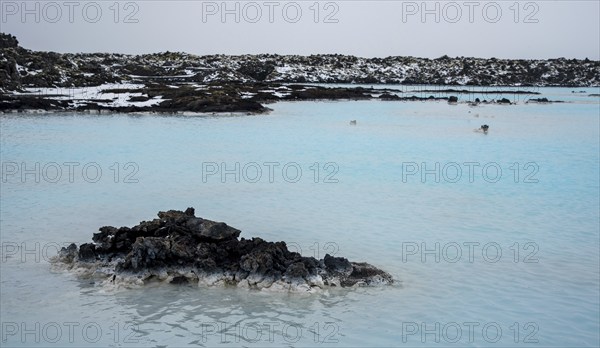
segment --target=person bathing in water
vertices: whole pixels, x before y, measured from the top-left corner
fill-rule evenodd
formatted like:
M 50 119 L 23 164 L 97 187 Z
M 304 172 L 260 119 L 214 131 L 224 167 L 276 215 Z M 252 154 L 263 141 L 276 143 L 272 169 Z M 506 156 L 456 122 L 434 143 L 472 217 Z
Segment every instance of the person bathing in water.
M 485 133 L 487 134 L 489 127 L 487 124 L 485 124 L 481 126 L 480 129 L 481 130 Z

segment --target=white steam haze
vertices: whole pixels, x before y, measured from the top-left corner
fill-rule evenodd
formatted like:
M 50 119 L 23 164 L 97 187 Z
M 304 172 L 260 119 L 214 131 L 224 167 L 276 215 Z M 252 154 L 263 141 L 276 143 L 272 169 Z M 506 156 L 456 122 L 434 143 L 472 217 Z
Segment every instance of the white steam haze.
M 114 52 L 135 54 L 168 51 L 180 51 L 202 55 L 211 54 L 250 54 L 267 53 L 304 55 L 334 53 L 367 57 L 410 56 L 434 58 L 444 55 L 459 56 L 536 59 L 559 57 L 600 60 L 600 1 L 392 1 L 187 1 L 14 1 L 0 0 L 0 31 L 15 35 L 23 47 L 35 50 L 63 52 Z

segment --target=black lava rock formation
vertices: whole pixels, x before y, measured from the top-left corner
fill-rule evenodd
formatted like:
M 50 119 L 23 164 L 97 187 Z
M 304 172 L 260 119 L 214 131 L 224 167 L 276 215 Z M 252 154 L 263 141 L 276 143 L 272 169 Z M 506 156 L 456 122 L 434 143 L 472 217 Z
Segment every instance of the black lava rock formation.
M 69 269 L 83 276 L 99 277 L 107 284 L 130 286 L 143 285 L 154 281 L 172 283 L 190 283 L 210 286 L 225 285 L 279 291 L 311 291 L 331 287 L 349 287 L 393 284 L 393 279 L 389 274 L 369 264 L 352 262 L 344 258 L 327 255 L 321 260 L 302 256 L 298 253 L 289 251 L 284 242 L 268 242 L 258 238 L 238 239 L 241 231 L 223 223 L 196 217 L 193 208 L 188 208 L 185 212 L 173 210 L 158 213 L 158 219 L 142 222 L 133 228 L 104 226 L 93 237 L 93 243 L 86 243 L 78 246 L 74 244 L 62 249 L 53 261 L 54 265 Z

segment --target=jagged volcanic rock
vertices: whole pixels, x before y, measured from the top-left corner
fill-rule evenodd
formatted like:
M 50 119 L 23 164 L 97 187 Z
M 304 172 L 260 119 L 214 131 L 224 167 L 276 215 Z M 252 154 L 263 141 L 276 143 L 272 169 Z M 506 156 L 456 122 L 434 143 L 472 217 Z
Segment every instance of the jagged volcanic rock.
M 132 55 L 109 53 L 62 53 L 34 51 L 21 47 L 14 36 L 0 33 L 0 113 L 36 110 L 111 113 L 115 112 L 204 113 L 240 112 L 257 114 L 271 111 L 262 104 L 283 100 L 339 100 L 432 101 L 448 99 L 453 94 L 476 93 L 472 90 L 459 89 L 407 91 L 387 89 L 310 86 L 315 83 L 416 84 L 459 86 L 563 86 L 600 86 L 600 61 L 568 59 L 562 58 L 545 60 L 489 59 L 462 57 L 451 58 L 446 56 L 435 59 L 408 57 L 365 58 L 340 55 L 315 55 L 307 56 L 266 54 L 229 56 L 225 55 L 200 56 L 178 52 Z M 477 87 L 477 93 L 498 94 L 539 94 L 531 90 L 502 91 L 501 93 Z M 500 100 L 499 104 L 510 104 Z
M 171 83 L 193 83 L 208 84 L 212 82 L 237 84 L 262 82 L 275 83 L 337 83 L 459 85 L 488 86 L 600 86 L 600 61 L 562 58 L 540 60 L 452 57 L 445 56 L 435 59 L 395 56 L 383 58 L 367 58 L 334 54 L 323 54 L 306 56 L 262 54 L 258 55 L 214 55 L 200 56 L 178 52 L 167 52 L 139 55 L 132 55 L 109 53 L 61 53 L 32 51 L 19 46 L 16 38 L 9 34 L 0 33 L 0 70 L 4 79 L 0 81 L 0 87 L 8 91 L 28 87 L 71 87 L 94 86 L 110 83 L 161 81 Z
M 185 212 L 173 210 L 158 213 L 158 219 L 142 222 L 133 228 L 104 226 L 93 237 L 93 243 L 85 243 L 78 247 L 74 244 L 62 249 L 52 262 L 55 266 L 69 269 L 83 276 L 99 277 L 107 284 L 131 286 L 142 285 L 155 281 L 173 283 L 196 283 L 200 285 L 226 285 L 278 291 L 313 291 L 328 287 L 346 287 L 393 284 L 393 279 L 389 274 L 367 263 L 353 263 L 344 258 L 327 255 L 321 260 L 302 256 L 298 253 L 289 251 L 284 242 L 268 242 L 258 238 L 238 239 L 241 231 L 226 224 L 197 217 L 193 208 L 188 208 Z

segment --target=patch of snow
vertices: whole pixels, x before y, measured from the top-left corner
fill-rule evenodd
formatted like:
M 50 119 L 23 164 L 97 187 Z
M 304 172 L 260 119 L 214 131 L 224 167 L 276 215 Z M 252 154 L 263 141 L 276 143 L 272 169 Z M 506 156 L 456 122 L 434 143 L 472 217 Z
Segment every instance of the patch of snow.
M 276 97 L 282 98 L 290 95 L 290 93 L 282 92 L 274 92 L 273 95 L 278 96 Z

